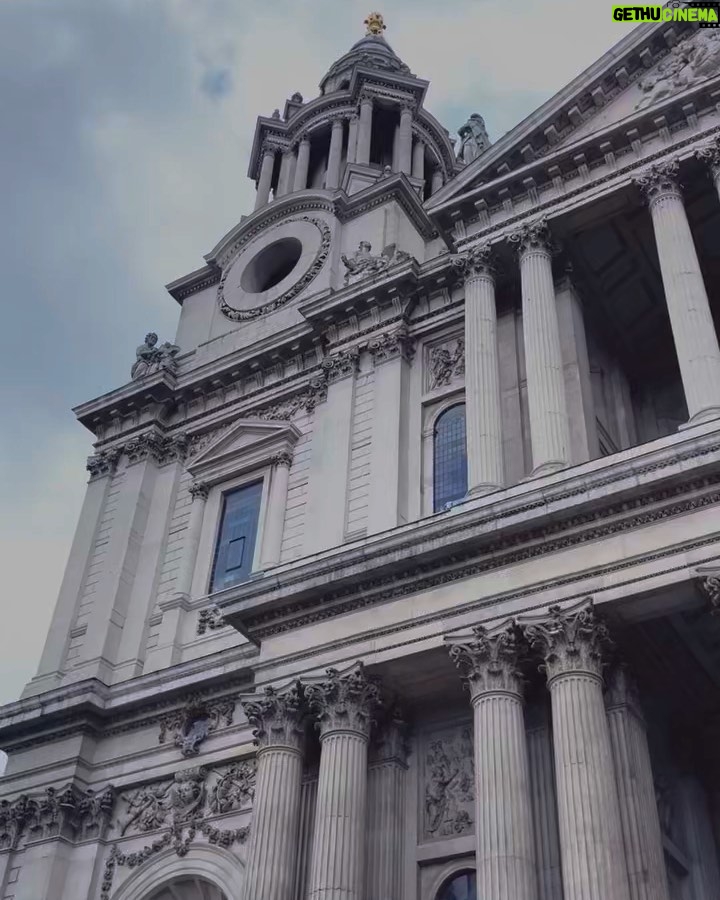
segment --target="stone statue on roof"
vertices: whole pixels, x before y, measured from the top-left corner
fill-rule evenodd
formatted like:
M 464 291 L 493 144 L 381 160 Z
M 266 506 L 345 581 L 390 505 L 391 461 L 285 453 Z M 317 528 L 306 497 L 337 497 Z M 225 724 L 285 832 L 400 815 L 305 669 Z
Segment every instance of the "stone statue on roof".
M 458 131 L 461 142 L 456 154 L 458 161 L 467 164 L 471 162 L 479 156 L 490 146 L 490 142 L 484 120 L 478 113 L 472 113 L 468 120 Z

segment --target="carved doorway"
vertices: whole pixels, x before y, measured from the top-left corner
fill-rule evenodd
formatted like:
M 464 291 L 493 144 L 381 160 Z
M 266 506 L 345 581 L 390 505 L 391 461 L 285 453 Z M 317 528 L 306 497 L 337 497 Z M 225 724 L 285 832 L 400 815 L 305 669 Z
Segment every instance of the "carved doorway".
M 148 896 L 145 900 L 230 900 L 221 889 L 202 878 L 195 876 L 179 877 L 171 880 Z

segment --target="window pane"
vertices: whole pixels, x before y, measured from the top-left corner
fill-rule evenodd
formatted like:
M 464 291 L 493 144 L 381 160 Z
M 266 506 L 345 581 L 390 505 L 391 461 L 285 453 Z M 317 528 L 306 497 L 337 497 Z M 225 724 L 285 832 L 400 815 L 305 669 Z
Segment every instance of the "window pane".
M 458 404 L 445 411 L 436 422 L 434 437 L 434 489 L 434 511 L 440 511 L 450 502 L 462 499 L 467 492 L 467 466 L 466 443 L 465 404 Z
M 436 900 L 476 900 L 476 877 L 475 872 L 466 872 L 453 877 L 450 881 L 445 884 L 437 896 Z
M 257 482 L 228 493 L 224 497 L 220 531 L 216 547 L 210 591 L 217 591 L 246 580 L 250 575 L 255 547 L 262 488 L 262 482 Z

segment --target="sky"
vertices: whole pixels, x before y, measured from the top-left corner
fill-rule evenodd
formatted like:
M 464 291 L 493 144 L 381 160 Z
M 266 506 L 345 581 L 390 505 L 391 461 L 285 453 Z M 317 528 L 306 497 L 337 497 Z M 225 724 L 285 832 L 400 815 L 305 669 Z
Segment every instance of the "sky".
M 70 408 L 127 383 L 135 349 L 149 329 L 157 332 L 161 341 L 173 338 L 179 310 L 163 285 L 203 264 L 203 255 L 252 208 L 254 185 L 245 177 L 256 116 L 268 115 L 296 90 L 313 99 L 323 73 L 364 34 L 363 20 L 372 8 L 363 0 L 0 0 L 0 263 L 4 328 L 0 329 L 0 402 L 4 426 L 0 431 L 0 563 L 3 579 L 3 617 L 0 632 L 0 704 L 15 700 L 36 670 L 85 490 L 85 459 L 91 451 L 92 435 L 76 422 Z M 498 139 L 626 34 L 629 25 L 612 22 L 607 0 L 381 0 L 388 41 L 415 74 L 432 82 L 425 104 L 452 133 L 476 110 L 484 116 L 491 140 Z

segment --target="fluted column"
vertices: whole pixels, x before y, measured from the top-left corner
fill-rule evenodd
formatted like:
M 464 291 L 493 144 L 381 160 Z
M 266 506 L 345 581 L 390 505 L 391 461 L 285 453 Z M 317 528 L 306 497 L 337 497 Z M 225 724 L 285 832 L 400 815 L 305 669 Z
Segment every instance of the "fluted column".
M 359 124 L 357 142 L 356 159 L 357 163 L 364 164 L 368 164 L 370 159 L 370 152 L 372 133 L 373 101 L 371 96 L 366 95 L 361 97 L 360 103 Z
M 367 824 L 367 768 L 369 731 L 373 713 L 379 702 L 378 687 L 368 679 L 360 663 L 345 675 L 331 668 L 323 682 L 307 685 L 306 691 L 311 711 L 317 716 L 320 735 L 321 751 L 309 900 L 363 900 L 365 853 L 365 839 Z
M 699 160 L 707 165 L 720 199 L 720 138 L 716 137 L 714 141 L 708 145 L 696 151 L 696 156 Z
M 606 628 L 596 618 L 591 604 L 584 603 L 564 611 L 558 606 L 551 607 L 545 620 L 530 616 L 524 623 L 527 638 L 543 657 L 551 696 L 558 810 L 564 894 L 566 900 L 624 900 L 630 899 L 617 788 L 614 771 L 609 726 L 603 701 L 602 652 L 609 639 Z
M 255 207 L 256 210 L 268 203 L 272 180 L 276 150 L 274 147 L 264 146 L 262 153 L 262 158 L 260 175 L 257 188 Z
M 192 501 L 190 512 L 183 543 L 182 556 L 180 560 L 175 586 L 176 593 L 186 597 L 190 596 L 200 537 L 203 523 L 205 506 L 209 491 L 208 485 L 200 482 L 192 482 L 189 491 Z
M 285 150 L 282 155 L 278 182 L 277 197 L 280 197 L 290 192 L 292 180 L 292 168 L 294 160 L 294 152 L 291 150 Z
M 414 142 L 412 158 L 412 177 L 417 179 L 424 180 L 425 147 L 424 142 L 419 139 Z
M 303 135 L 300 139 L 298 146 L 298 152 L 294 178 L 293 191 L 305 190 L 307 186 L 310 154 L 310 140 L 307 135 Z
M 243 708 L 254 731 L 255 742 L 258 747 L 256 785 L 247 862 L 244 900 L 292 900 L 296 872 L 302 774 L 302 752 L 304 705 L 301 686 L 297 683 L 279 693 L 268 687 L 260 697 L 248 696 L 242 699 Z
M 631 900 L 669 900 L 669 894 L 661 831 L 655 794 L 655 788 L 645 726 L 635 686 L 627 670 L 620 665 L 610 676 L 606 703 L 618 791 Z
M 339 185 L 342 150 L 344 123 L 344 119 L 341 115 L 332 119 L 331 135 L 326 178 L 326 189 L 336 189 Z
M 288 452 L 281 452 L 272 458 L 273 467 L 270 484 L 267 513 L 267 522 L 263 540 L 261 560 L 261 568 L 267 568 L 278 564 L 280 560 L 283 534 L 287 504 L 289 474 L 292 463 L 292 454 Z
M 504 470 L 502 432 L 502 412 L 500 388 L 494 270 L 490 246 L 483 245 L 453 259 L 453 264 L 463 273 L 465 280 L 465 389 L 469 494 L 482 493 L 498 489 L 504 482 Z
M 412 169 L 412 126 L 414 110 L 413 105 L 405 103 L 401 109 L 400 122 L 398 136 L 398 170 L 410 176 Z
M 524 226 L 521 230 L 511 235 L 510 240 L 518 246 L 521 280 L 523 327 L 533 469 L 533 475 L 542 475 L 566 467 L 569 461 L 569 428 L 566 403 L 564 375 L 551 260 L 550 234 L 544 219 Z
M 357 113 L 352 113 L 349 119 L 348 136 L 347 161 L 349 163 L 354 163 L 356 159 L 359 121 L 359 117 Z
M 537 900 L 537 882 L 533 840 L 528 759 L 523 713 L 522 682 L 518 666 L 518 647 L 513 625 L 489 632 L 479 625 L 470 634 L 454 637 L 449 653 L 466 680 L 471 694 L 474 716 L 475 810 L 477 896 L 483 900 Z
M 431 195 L 434 195 L 437 191 L 441 189 L 443 185 L 443 178 L 442 173 L 439 169 L 435 169 L 432 174 L 431 183 Z
M 677 159 L 651 167 L 635 179 L 647 198 L 653 225 L 666 301 L 691 425 L 720 417 L 720 349 L 700 266 L 677 177 L 679 168 Z
M 382 726 L 371 747 L 368 771 L 368 820 L 366 836 L 366 863 L 367 877 L 365 889 L 366 900 L 396 900 L 402 895 L 403 851 L 403 839 L 405 815 L 406 748 L 406 726 L 397 710 Z
M 544 705 L 531 707 L 526 718 L 526 727 L 533 816 L 535 849 L 538 878 L 538 900 L 563 900 L 557 809 L 557 795 L 555 787 L 554 760 L 549 720 L 549 712 Z

